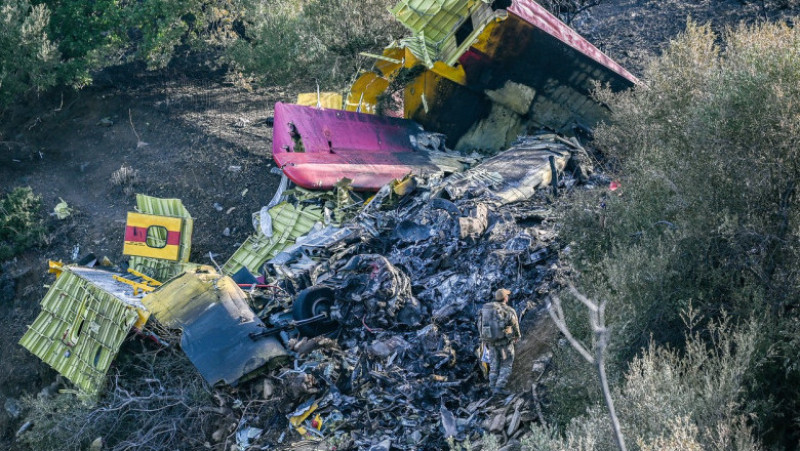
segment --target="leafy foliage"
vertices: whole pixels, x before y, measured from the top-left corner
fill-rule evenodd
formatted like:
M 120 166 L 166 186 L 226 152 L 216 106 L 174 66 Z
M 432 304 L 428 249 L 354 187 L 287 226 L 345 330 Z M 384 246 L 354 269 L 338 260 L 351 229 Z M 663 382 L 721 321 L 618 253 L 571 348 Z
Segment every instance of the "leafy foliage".
M 633 359 L 619 389 L 614 395 L 617 411 L 629 448 L 645 451 L 666 450 L 756 450 L 760 447 L 753 437 L 752 427 L 748 423 L 743 401 L 747 388 L 745 382 L 747 373 L 757 360 L 758 323 L 753 321 L 737 328 L 726 317 L 717 322 L 711 322 L 708 327 L 686 335 L 685 351 L 681 352 L 665 347 L 653 345 L 640 356 Z M 528 450 L 603 450 L 616 448 L 608 421 L 608 413 L 603 405 L 590 405 L 587 413 L 576 417 L 567 425 L 563 436 L 552 427 L 536 425 L 522 441 L 522 448 Z M 687 326 L 693 328 L 695 318 L 689 314 Z
M 114 0 L 101 0 L 89 2 L 77 0 L 47 0 L 33 7 L 28 0 L 8 0 L 0 9 L 0 107 L 6 106 L 20 95 L 33 91 L 38 92 L 59 84 L 81 87 L 88 85 L 94 71 L 110 66 L 128 62 L 144 62 L 149 69 L 162 68 L 170 62 L 179 47 L 200 49 L 229 42 L 238 10 L 234 0 L 190 0 L 186 1 L 156 0 L 141 2 L 121 2 Z
M 215 35 L 228 33 L 232 25 L 231 12 L 236 6 L 226 0 L 193 0 L 177 2 L 165 0 L 156 0 L 144 2 L 120 2 L 113 0 L 101 0 L 93 2 L 74 0 L 60 1 L 48 0 L 44 2 L 54 11 L 49 31 L 57 42 L 65 61 L 73 66 L 73 70 L 91 70 L 123 62 L 142 61 L 150 68 L 160 68 L 169 63 L 179 45 L 198 46 Z
M 387 11 L 390 0 L 305 0 L 298 2 L 283 0 L 258 1 L 254 0 L 151 0 L 140 2 L 61 0 L 46 0 L 33 7 L 28 0 L 10 0 L 2 5 L 0 40 L 0 107 L 5 107 L 20 95 L 34 91 L 39 92 L 60 84 L 80 88 L 91 83 L 93 73 L 106 67 L 131 62 L 142 62 L 150 69 L 164 68 L 179 51 L 204 51 L 209 64 L 230 63 L 234 74 L 241 78 L 245 75 L 267 82 L 288 84 L 300 79 L 340 85 L 370 61 L 359 53 L 366 51 L 379 52 L 387 44 L 402 34 L 402 28 Z
M 247 38 L 235 42 L 227 53 L 229 60 L 236 69 L 256 76 L 265 82 L 280 83 L 291 83 L 301 79 L 315 79 L 322 83 L 340 84 L 364 66 L 367 61 L 360 53 L 365 51 L 380 52 L 384 46 L 403 33 L 401 27 L 387 11 L 387 7 L 394 2 L 386 0 L 309 0 L 301 1 L 275 0 L 267 4 L 257 1 L 245 0 L 244 26 Z
M 33 194 L 30 187 L 15 189 L 0 200 L 0 261 L 6 260 L 18 254 L 28 248 L 42 243 L 45 231 L 40 213 L 41 205 L 41 198 Z
M 48 37 L 47 30 L 50 19 L 50 12 L 45 5 L 32 6 L 28 0 L 6 0 L 0 7 L 0 109 L 17 98 L 32 91 L 40 92 L 54 85 L 57 81 L 54 72 L 59 60 L 59 54 L 55 46 Z
M 750 402 L 764 401 L 756 413 L 767 440 L 792 448 L 799 438 L 789 425 L 796 420 L 800 394 L 797 390 L 797 354 L 788 348 L 797 345 L 798 339 L 785 333 L 796 323 L 800 274 L 795 268 L 800 252 L 800 213 L 797 182 L 800 171 L 800 109 L 800 31 L 783 25 L 742 26 L 726 33 L 721 40 L 709 28 L 689 22 L 686 32 L 672 43 L 663 56 L 650 63 L 642 85 L 620 95 L 601 90 L 597 97 L 612 109 L 612 122 L 596 131 L 598 141 L 620 173 L 623 188 L 612 193 L 602 189 L 586 193 L 566 209 L 564 235 L 571 243 L 568 259 L 580 276 L 583 291 L 609 300 L 608 319 L 614 330 L 617 365 L 621 371 L 641 349 L 670 344 L 680 349 L 687 346 L 680 314 L 692 304 L 707 318 L 719 320 L 726 311 L 739 320 L 766 313 L 764 323 L 769 325 L 756 352 L 767 361 L 758 367 L 761 376 L 751 377 Z M 664 430 L 676 429 L 674 438 L 660 442 L 666 449 L 681 441 L 677 427 L 696 414 L 693 410 L 672 416 L 673 425 L 662 423 Z M 699 443 L 708 443 L 698 425 Z M 770 399 L 782 400 L 775 409 Z M 771 384 L 759 382 L 770 376 Z

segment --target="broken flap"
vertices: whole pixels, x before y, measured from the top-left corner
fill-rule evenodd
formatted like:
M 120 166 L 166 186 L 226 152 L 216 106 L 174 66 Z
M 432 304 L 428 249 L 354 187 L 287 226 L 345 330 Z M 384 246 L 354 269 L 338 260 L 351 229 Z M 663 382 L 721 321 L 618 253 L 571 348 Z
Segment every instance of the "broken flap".
M 265 366 L 275 366 L 282 363 L 288 358 L 285 349 L 275 337 L 269 336 L 253 340 L 250 335 L 263 331 L 266 327 L 250 308 L 246 300 L 246 295 L 230 277 L 218 274 L 212 267 L 203 266 L 186 272 L 143 299 L 145 305 L 158 321 L 168 327 L 182 329 L 181 346 L 183 350 L 207 382 L 212 385 L 222 382 L 233 385 Z

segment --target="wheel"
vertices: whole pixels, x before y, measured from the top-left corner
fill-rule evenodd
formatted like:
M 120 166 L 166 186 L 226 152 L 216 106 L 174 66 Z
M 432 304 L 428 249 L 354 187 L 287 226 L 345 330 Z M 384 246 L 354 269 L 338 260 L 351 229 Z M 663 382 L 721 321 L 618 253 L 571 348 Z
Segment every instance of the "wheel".
M 292 313 L 295 321 L 305 320 L 325 312 L 329 315 L 334 302 L 334 292 L 332 288 L 321 286 L 313 286 L 302 290 L 294 301 Z M 335 331 L 339 326 L 338 322 L 330 319 L 330 318 L 317 322 L 296 327 L 300 334 L 306 336 L 316 336 L 326 334 Z

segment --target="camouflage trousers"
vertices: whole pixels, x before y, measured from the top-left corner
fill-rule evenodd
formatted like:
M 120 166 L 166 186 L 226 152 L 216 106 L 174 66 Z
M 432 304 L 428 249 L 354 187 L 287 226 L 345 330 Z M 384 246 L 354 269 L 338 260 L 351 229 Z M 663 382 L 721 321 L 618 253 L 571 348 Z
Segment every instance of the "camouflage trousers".
M 491 390 L 500 390 L 504 389 L 511 374 L 515 355 L 514 344 L 510 343 L 506 345 L 493 346 L 487 343 L 490 358 L 489 367 L 489 382 Z

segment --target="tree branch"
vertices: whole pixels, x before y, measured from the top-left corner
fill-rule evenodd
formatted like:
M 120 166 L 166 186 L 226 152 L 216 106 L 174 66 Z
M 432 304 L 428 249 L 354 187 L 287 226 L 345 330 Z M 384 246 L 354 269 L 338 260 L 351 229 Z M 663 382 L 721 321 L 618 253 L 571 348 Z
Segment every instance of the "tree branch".
M 548 308 L 548 312 L 558 328 L 567 339 L 573 348 L 591 364 L 595 366 L 605 402 L 608 410 L 615 441 L 620 451 L 627 451 L 608 383 L 605 366 L 605 352 L 607 347 L 609 332 L 605 325 L 605 312 L 606 300 L 598 303 L 592 301 L 578 291 L 571 283 L 568 290 L 589 310 L 589 318 L 593 333 L 595 357 L 591 355 L 584 346 L 573 337 L 567 326 L 559 297 L 554 295 Z
M 551 302 L 550 308 L 548 308 L 548 313 L 558 328 L 575 350 L 579 352 L 584 359 L 591 364 L 595 363 L 594 359 L 584 346 L 574 338 L 566 325 L 563 312 L 561 308 L 560 298 L 553 296 Z M 553 305 L 558 313 L 553 311 Z

